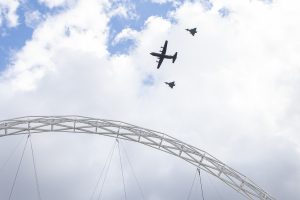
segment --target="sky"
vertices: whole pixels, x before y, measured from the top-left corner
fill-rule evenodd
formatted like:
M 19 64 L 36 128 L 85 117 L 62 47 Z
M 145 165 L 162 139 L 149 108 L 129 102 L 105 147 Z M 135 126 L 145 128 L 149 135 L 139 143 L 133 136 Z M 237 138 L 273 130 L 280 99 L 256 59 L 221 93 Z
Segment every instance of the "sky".
M 300 164 L 300 93 L 298 87 L 300 80 L 299 2 L 292 0 L 144 0 L 137 1 L 119 0 L 0 0 L 0 120 L 33 115 L 79 115 L 105 119 L 119 120 L 165 133 L 208 152 L 231 167 L 245 175 L 277 199 L 299 200 Z M 31 136 L 33 144 L 42 199 L 98 199 L 90 197 L 102 169 L 115 141 L 104 137 L 85 135 L 47 133 Z M 125 161 L 125 148 L 147 200 L 186 199 L 194 178 L 195 168 L 182 160 L 138 144 L 121 141 L 121 155 Z M 0 198 L 7 200 L 26 139 L 25 135 L 0 138 Z M 16 199 L 38 199 L 30 149 L 27 145 L 12 197 Z M 114 151 L 110 170 L 103 191 L 103 199 L 124 199 L 118 151 Z M 213 177 L 203 173 L 202 182 L 206 199 L 244 199 L 241 195 Z M 129 199 L 141 199 L 141 193 L 134 178 L 129 162 L 124 161 L 125 185 Z M 169 41 L 167 53 L 179 52 L 175 63 L 165 60 L 160 69 L 156 69 L 156 59 L 148 53 L 159 50 L 165 39 Z M 199 199 L 201 194 L 200 185 L 196 182 L 190 199 Z M 198 33 L 193 37 L 184 29 L 197 27 Z M 168 88 L 164 81 L 177 81 L 174 89 Z

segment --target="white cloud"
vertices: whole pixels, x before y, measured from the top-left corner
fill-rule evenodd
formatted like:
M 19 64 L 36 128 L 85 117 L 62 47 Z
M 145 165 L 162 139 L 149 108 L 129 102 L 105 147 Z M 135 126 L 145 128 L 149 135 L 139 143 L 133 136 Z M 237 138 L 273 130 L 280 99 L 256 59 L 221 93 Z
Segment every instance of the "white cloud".
M 33 28 L 34 28 L 43 20 L 43 16 L 42 15 L 39 11 L 35 10 L 36 11 L 27 11 L 25 14 L 25 22 L 26 26 Z
M 33 40 L 27 42 L 21 51 L 16 54 L 13 60 L 12 65 L 4 75 L 5 80 L 9 80 L 16 85 L 15 89 L 34 88 L 36 78 L 40 78 L 40 76 L 34 76 L 35 72 L 41 73 L 41 71 L 54 70 L 56 69 L 52 56 L 55 57 L 58 52 L 62 51 L 66 51 L 66 55 L 70 49 L 70 51 L 87 52 L 94 52 L 98 57 L 106 53 L 105 46 L 105 38 L 102 33 L 107 30 L 106 29 L 107 18 L 103 14 L 99 13 L 99 8 L 101 11 L 102 3 L 95 3 L 94 1 L 90 1 L 90 3 L 84 4 L 85 3 L 80 3 L 75 7 L 64 13 L 53 16 L 49 16 L 44 22 L 37 27 L 32 36 Z M 83 12 L 87 9 L 91 11 L 78 17 L 78 13 Z M 29 73 L 29 76 L 24 76 L 24 73 Z M 68 29 L 69 31 L 69 35 L 65 34 Z
M 124 29 L 119 33 L 116 35 L 113 41 L 113 44 L 119 43 L 119 42 L 127 40 L 133 40 L 137 37 L 138 33 L 139 32 L 130 28 L 126 28 Z
M 172 14 L 178 23 L 172 25 L 169 20 L 158 17 L 150 17 L 140 33 L 126 28 L 119 35 L 117 41 L 127 38 L 136 38 L 136 48 L 127 55 L 109 56 L 106 45 L 108 34 L 108 23 L 110 15 L 105 12 L 109 2 L 100 3 L 96 0 L 82 0 L 68 8 L 64 12 L 48 17 L 36 27 L 32 39 L 17 53 L 7 71 L 3 72 L 0 81 L 0 107 L 2 119 L 26 115 L 77 114 L 115 119 L 162 131 L 207 151 L 252 179 L 263 188 L 279 199 L 287 199 L 296 200 L 300 194 L 296 187 L 300 180 L 299 165 L 299 123 L 300 115 L 299 102 L 300 65 L 298 36 L 300 32 L 297 22 L 299 15 L 299 4 L 291 1 L 278 2 L 268 5 L 254 1 L 219 1 L 211 11 L 204 11 L 201 3 L 186 2 Z M 83 195 L 88 193 L 100 164 L 97 156 L 104 157 L 102 152 L 109 148 L 109 140 L 98 141 L 98 137 L 90 139 L 77 136 L 62 136 L 57 139 L 47 136 L 34 138 L 42 155 L 38 159 L 43 180 L 51 180 L 56 183 L 40 185 L 49 188 L 43 191 L 48 194 L 50 199 L 83 199 Z M 135 163 L 146 187 L 145 193 L 154 199 L 182 199 L 192 180 L 193 168 L 176 159 L 132 144 L 128 149 L 136 159 Z M 155 58 L 148 54 L 152 51 L 158 51 L 165 40 L 169 40 L 168 53 L 172 54 L 178 50 L 178 57 L 174 65 L 168 60 L 164 61 L 160 70 L 156 69 Z M 218 13 L 219 8 L 227 6 L 233 13 L 227 18 L 221 18 Z M 228 192 L 225 186 L 219 185 L 219 190 L 225 193 L 227 199 L 241 199 L 233 192 Z M 119 199 L 119 195 L 114 195 L 119 187 L 112 184 L 107 189 L 110 199 Z M 193 38 L 184 28 L 196 26 L 198 32 Z M 154 77 L 154 85 L 143 85 L 143 80 L 150 75 Z M 55 190 L 54 186 L 71 187 L 58 193 L 50 194 L 51 188 Z M 176 80 L 176 86 L 172 91 L 162 82 Z M 212 191 L 207 191 L 207 195 L 213 199 L 217 199 Z M 119 180 L 114 166 L 113 180 Z M 59 177 L 64 177 L 65 185 L 59 183 Z M 130 191 L 134 190 L 132 180 L 129 185 Z M 54 171 L 52 163 L 60 163 Z M 73 181 L 66 174 L 79 179 Z M 86 165 L 88 173 L 84 171 L 82 165 Z M 86 173 L 90 179 L 82 177 Z M 8 185 L 0 181 L 0 185 Z M 158 179 L 161 184 L 157 186 Z
M 73 4 L 77 2 L 79 0 L 37 0 L 40 2 L 38 3 L 44 4 L 50 8 L 61 7 Z
M 159 4 L 163 4 L 164 3 L 170 2 L 170 0 L 152 0 L 153 3 L 159 3 Z M 172 1 L 172 0 L 171 0 Z
M 107 14 L 110 18 L 115 16 L 119 16 L 124 18 L 127 19 L 137 19 L 138 17 L 138 16 L 136 12 L 135 4 L 133 2 L 126 0 L 113 0 L 115 1 L 110 1 L 110 5 L 107 10 Z
M 180 5 L 181 4 L 181 0 L 150 0 L 151 2 L 160 4 L 171 3 L 174 5 Z
M 16 27 L 18 24 L 18 17 L 17 13 L 16 13 L 20 3 L 19 4 L 19 0 L 1 0 L 0 3 L 0 28 L 3 24 L 5 21 L 8 27 Z

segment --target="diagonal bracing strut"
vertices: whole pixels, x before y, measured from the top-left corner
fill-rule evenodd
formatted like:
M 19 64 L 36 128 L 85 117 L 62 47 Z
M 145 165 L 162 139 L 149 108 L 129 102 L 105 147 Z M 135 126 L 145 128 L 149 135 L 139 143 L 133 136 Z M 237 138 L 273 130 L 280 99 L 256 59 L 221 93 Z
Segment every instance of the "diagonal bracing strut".
M 49 132 L 66 132 L 96 134 L 116 138 L 140 143 L 178 157 L 216 177 L 223 182 L 248 199 L 275 200 L 275 198 L 270 195 L 265 191 L 244 175 L 231 168 L 205 151 L 183 142 L 166 134 L 119 121 L 112 120 L 108 120 L 79 116 L 30 116 L 26 117 L 23 117 L 0 121 L 0 137 L 12 135 L 31 134 Z

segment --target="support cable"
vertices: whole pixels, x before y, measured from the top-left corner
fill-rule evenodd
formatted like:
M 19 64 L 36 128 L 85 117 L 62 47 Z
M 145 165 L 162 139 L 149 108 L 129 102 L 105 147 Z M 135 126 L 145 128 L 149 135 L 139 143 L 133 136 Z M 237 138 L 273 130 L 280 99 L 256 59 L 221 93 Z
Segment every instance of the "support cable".
M 13 192 L 16 181 L 19 171 L 24 155 L 24 153 L 26 149 L 28 141 L 29 136 L 28 134 L 26 141 L 25 146 L 24 146 L 20 161 L 19 162 L 16 174 L 15 175 L 12 187 L 10 192 L 9 197 L 8 199 L 10 200 Z
M 192 184 L 189 191 L 187 198 L 187 200 L 189 200 L 193 189 L 196 177 L 197 173 L 198 173 L 196 169 L 195 173 L 192 183 Z
M 123 185 L 124 193 L 125 200 L 127 200 L 126 190 L 124 176 L 123 167 L 122 162 L 120 149 L 119 145 L 119 141 L 117 140 L 119 155 L 120 164 L 122 176 Z
M 102 199 L 101 198 L 102 193 L 105 182 L 109 171 L 111 162 L 113 155 L 115 147 L 117 142 L 116 141 L 110 158 L 109 159 L 108 166 L 105 173 L 104 178 L 104 179 L 101 186 L 99 195 L 98 196 L 98 200 Z
M 120 144 L 123 149 L 125 154 L 125 158 L 127 159 L 127 163 L 128 162 L 134 177 L 140 191 L 142 198 L 142 199 L 146 199 L 144 193 L 140 184 L 135 173 L 130 160 L 127 152 L 124 145 L 120 142 L 122 141 L 119 141 Z
M 204 195 L 203 191 L 202 182 L 200 168 L 197 168 L 197 169 L 199 176 L 201 188 L 202 195 L 202 199 L 204 200 Z
M 137 142 L 164 152 L 176 156 L 197 167 L 202 167 L 203 155 L 204 153 L 207 163 L 205 166 L 207 172 L 215 177 L 245 197 L 251 199 L 275 200 L 276 199 L 265 191 L 244 175 L 231 168 L 210 154 L 198 148 L 183 142 L 175 138 L 164 133 L 160 133 L 156 131 L 140 127 L 119 121 L 113 120 L 106 120 L 89 117 L 77 116 L 70 116 L 30 116 L 22 117 L 6 120 L 0 120 L 0 137 L 4 137 L 12 135 L 28 134 L 32 129 L 32 133 L 43 133 L 56 131 L 69 133 L 72 132 L 78 132 L 88 134 L 96 134 L 114 138 L 118 138 L 130 141 Z M 69 124 L 72 122 L 77 122 L 83 125 L 80 127 L 74 127 Z M 140 140 L 142 136 L 147 136 L 147 141 Z M 223 177 L 216 175 L 219 173 L 224 173 Z M 34 128 L 29 127 L 31 122 Z M 162 141 L 164 141 L 164 145 L 160 145 Z M 96 132 L 92 130 L 96 127 Z M 115 130 L 116 128 L 122 132 L 120 132 Z M 176 155 L 178 150 L 180 154 Z M 187 155 L 181 155 L 182 152 Z M 57 127 L 55 130 L 53 126 Z
M 34 169 L 35 180 L 36 184 L 38 199 L 41 200 L 42 198 L 41 199 L 41 194 L 39 184 L 38 178 L 36 165 L 34 153 L 33 146 L 31 138 L 31 136 L 29 133 L 29 139 L 31 150 L 32 158 Z
M 24 137 L 21 137 L 21 138 L 18 142 L 17 144 L 11 152 L 8 157 L 3 164 L 0 169 L 0 173 L 1 172 L 10 160 L 15 153 L 18 148 L 22 142 Z
M 90 199 L 91 200 L 93 199 L 93 195 L 94 196 L 99 184 L 101 179 L 103 175 L 109 160 L 111 160 L 111 158 L 113 154 L 115 147 L 116 143 L 115 141 L 105 161 L 104 167 L 103 167 L 99 176 L 96 184 L 94 188 L 91 196 Z

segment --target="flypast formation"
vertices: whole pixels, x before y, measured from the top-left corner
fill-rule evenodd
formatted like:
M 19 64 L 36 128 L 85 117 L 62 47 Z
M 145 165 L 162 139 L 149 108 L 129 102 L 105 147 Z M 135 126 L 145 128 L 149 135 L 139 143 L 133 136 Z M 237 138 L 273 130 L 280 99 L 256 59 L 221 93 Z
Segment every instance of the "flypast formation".
M 160 53 L 154 52 L 149 53 L 153 56 L 158 57 L 157 64 L 158 62 L 157 69 L 159 69 L 164 59 L 172 59 L 172 63 L 174 63 L 176 61 L 177 57 L 177 53 L 176 51 L 174 55 L 168 55 L 166 54 L 168 42 L 167 39 L 164 44 L 161 48 Z M 191 28 L 193 29 L 184 29 L 188 31 L 189 31 L 192 36 L 193 36 L 197 33 L 196 28 Z M 171 81 L 173 82 L 165 82 L 172 90 L 175 85 L 175 81 Z

